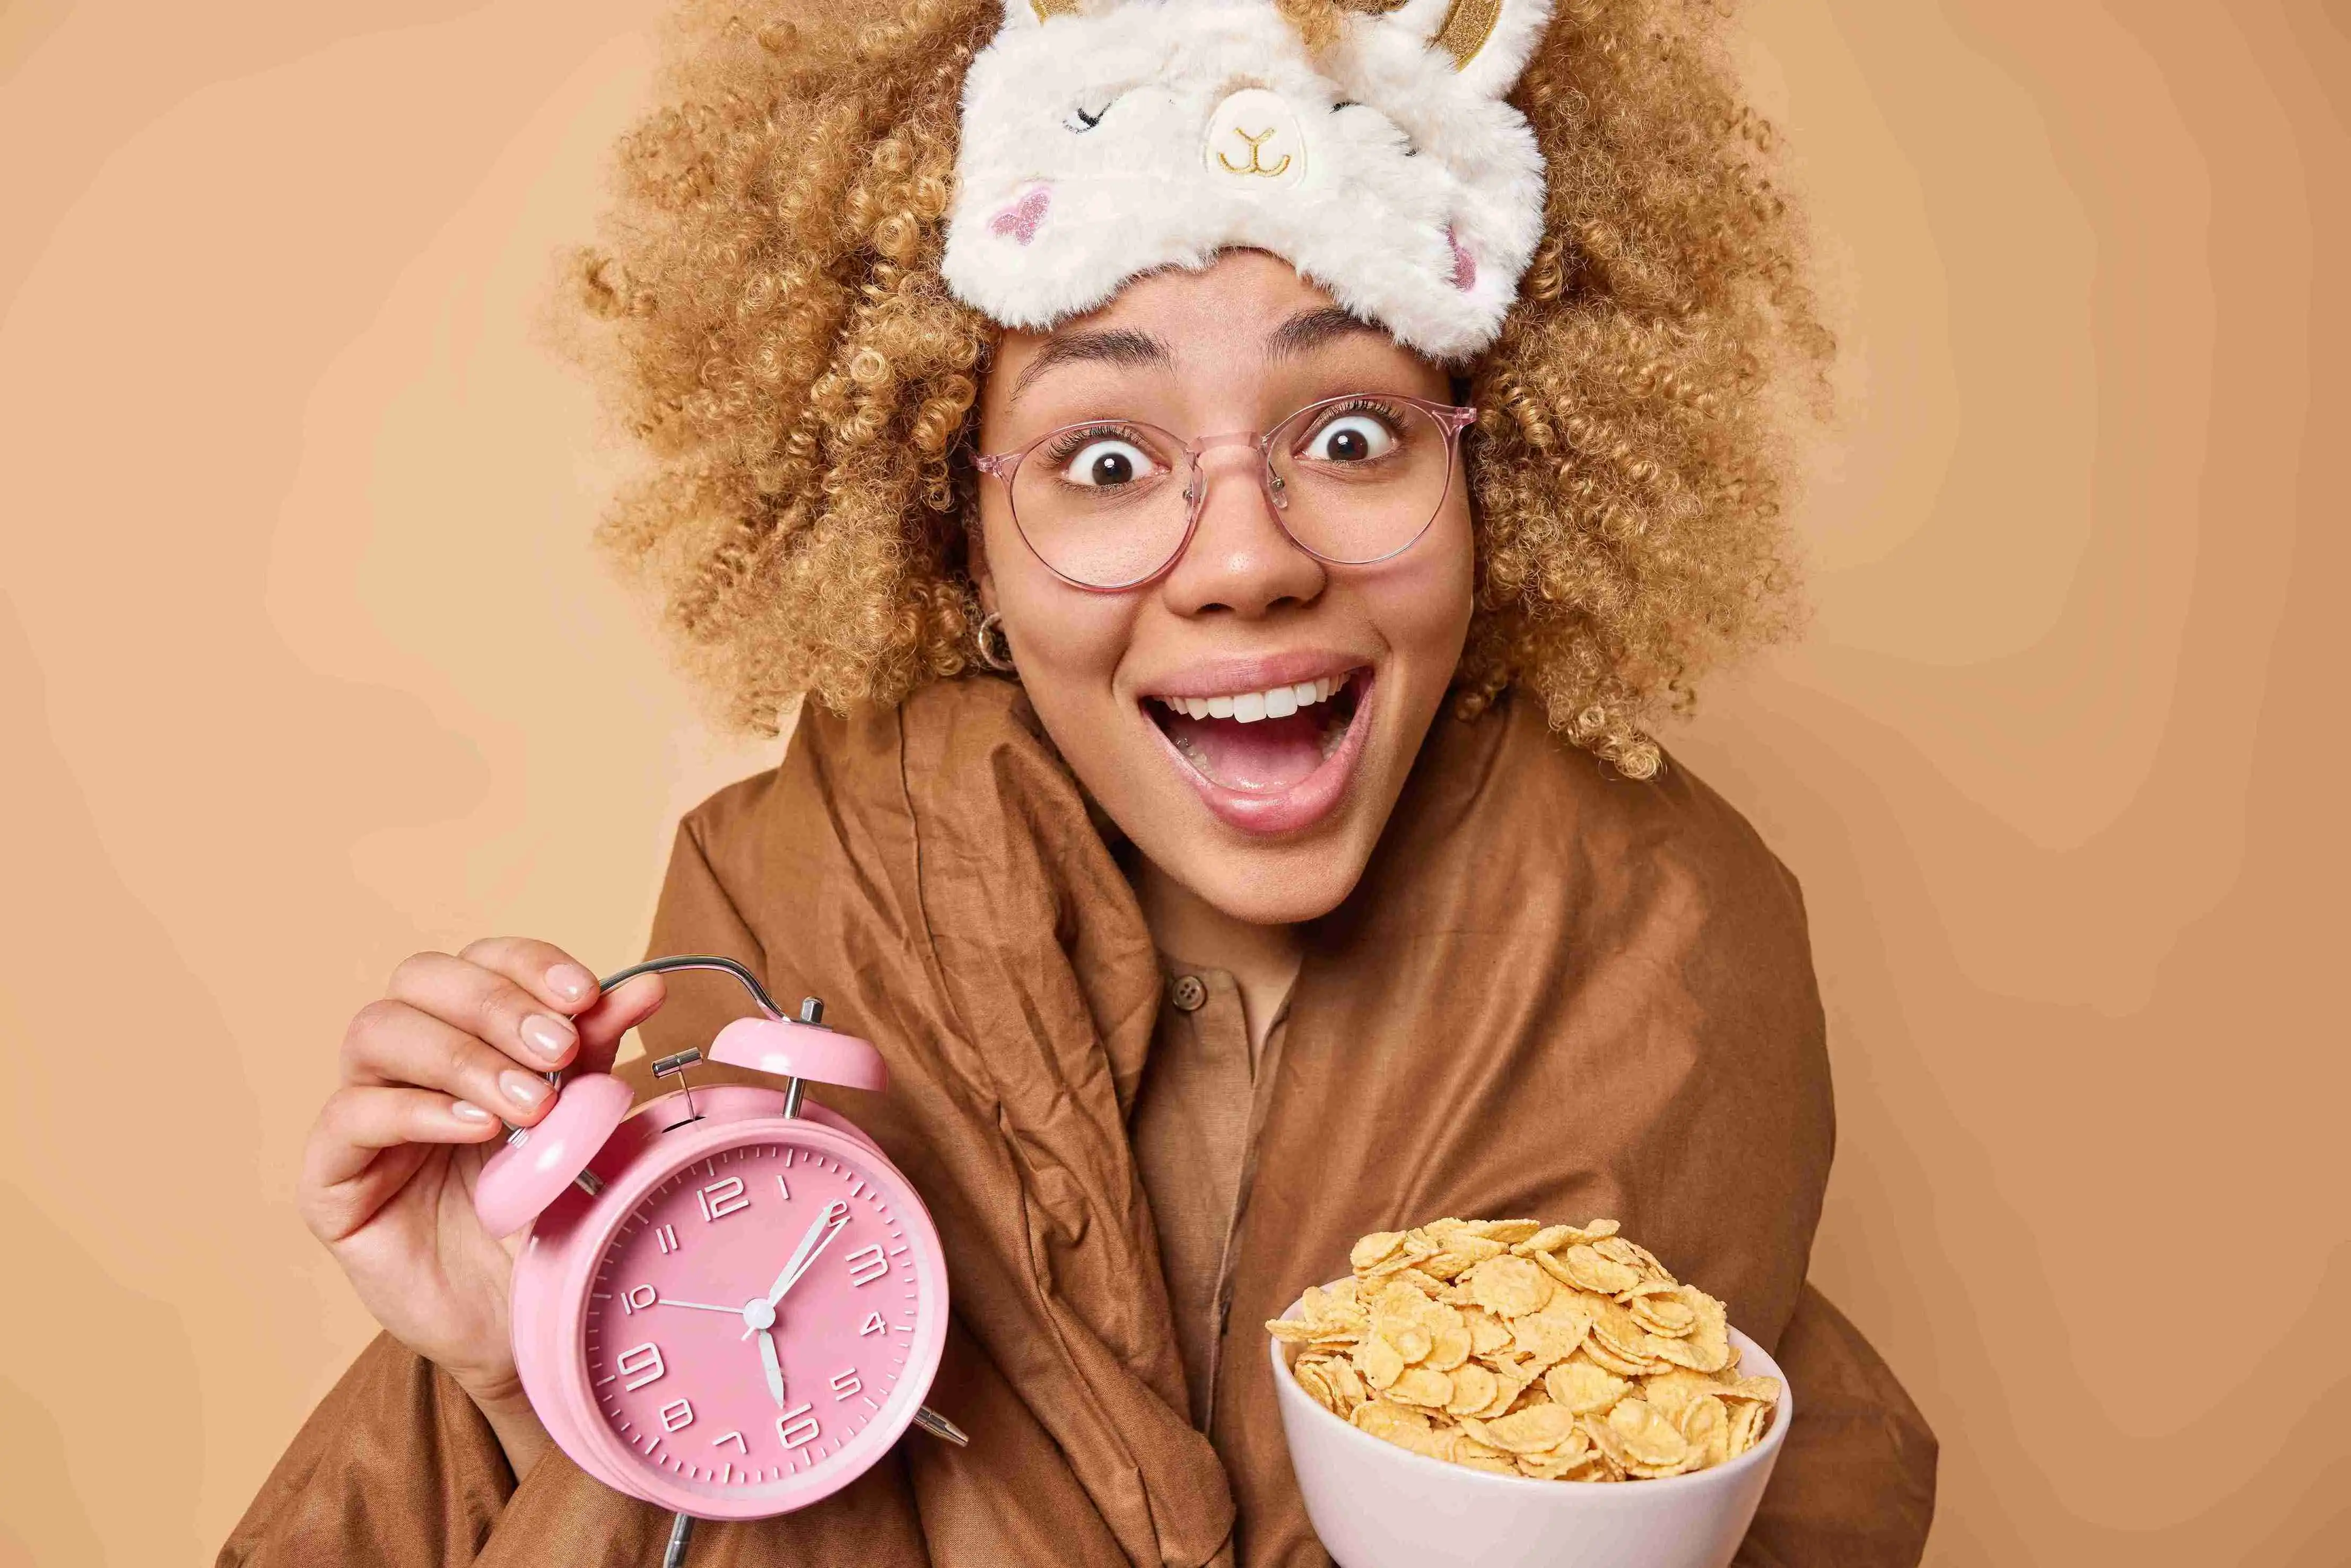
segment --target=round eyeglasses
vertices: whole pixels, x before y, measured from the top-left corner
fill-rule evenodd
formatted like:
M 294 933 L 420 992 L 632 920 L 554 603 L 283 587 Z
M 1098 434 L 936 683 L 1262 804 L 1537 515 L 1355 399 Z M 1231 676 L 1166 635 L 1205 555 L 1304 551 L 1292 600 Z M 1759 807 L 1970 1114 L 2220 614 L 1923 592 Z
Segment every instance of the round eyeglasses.
M 1055 428 L 1014 453 L 977 456 L 976 466 L 1006 485 L 1016 529 L 1043 565 L 1074 587 L 1113 592 L 1146 585 L 1172 568 L 1191 541 L 1208 492 L 1202 455 L 1214 446 L 1249 445 L 1259 455 L 1259 480 L 1272 516 L 1297 548 L 1329 564 L 1361 566 L 1383 562 L 1409 549 L 1431 526 L 1449 492 L 1460 433 L 1477 418 L 1477 410 L 1395 393 L 1359 393 L 1324 399 L 1298 409 L 1268 431 L 1182 438 L 1160 427 L 1123 417 L 1092 420 Z

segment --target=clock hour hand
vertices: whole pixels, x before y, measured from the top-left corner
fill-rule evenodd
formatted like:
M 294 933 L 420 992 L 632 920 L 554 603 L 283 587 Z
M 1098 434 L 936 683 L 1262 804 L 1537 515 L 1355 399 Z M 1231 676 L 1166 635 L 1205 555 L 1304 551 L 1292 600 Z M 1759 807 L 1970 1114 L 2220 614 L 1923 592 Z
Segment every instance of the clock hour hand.
M 761 1358 L 768 1387 L 779 1409 L 785 1404 L 785 1384 L 778 1351 L 772 1331 L 760 1329 L 758 1335 Z

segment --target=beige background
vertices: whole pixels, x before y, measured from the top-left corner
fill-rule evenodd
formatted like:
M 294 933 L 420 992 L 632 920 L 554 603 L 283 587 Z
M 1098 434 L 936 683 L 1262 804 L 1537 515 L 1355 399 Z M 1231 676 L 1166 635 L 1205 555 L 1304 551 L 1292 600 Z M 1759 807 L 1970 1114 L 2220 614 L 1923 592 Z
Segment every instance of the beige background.
M 1755 84 L 1799 150 L 1848 348 L 1848 406 L 1805 514 L 1819 610 L 1808 642 L 1714 687 L 1703 717 L 1668 741 L 1750 815 L 1806 883 L 1832 1024 L 1844 1136 L 1814 1270 L 1905 1375 L 1945 1439 L 1937 1564 L 2340 1563 L 2351 1521 L 2344 974 L 2346 427 L 2346 4 L 2314 0 L 1761 0 L 1746 21 Z M 287 1202 L 298 1153 L 344 1019 L 406 952 L 503 930 L 548 935 L 604 967 L 637 956 L 674 816 L 767 756 L 713 739 L 586 540 L 612 457 L 598 453 L 590 402 L 535 338 L 552 248 L 586 231 L 607 143 L 643 93 L 657 0 L 237 0 L 207 5 L 0 0 L 0 1025 L 12 1087 L 0 1167 L 0 1565 L 204 1561 L 305 1411 L 371 1330 Z

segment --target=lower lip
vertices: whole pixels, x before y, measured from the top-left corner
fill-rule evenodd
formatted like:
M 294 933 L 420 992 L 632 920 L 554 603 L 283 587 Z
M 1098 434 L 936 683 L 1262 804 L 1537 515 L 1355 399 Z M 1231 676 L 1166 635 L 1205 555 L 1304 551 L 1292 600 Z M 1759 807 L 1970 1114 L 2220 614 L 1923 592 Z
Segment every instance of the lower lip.
M 1176 770 L 1193 787 L 1212 813 L 1228 825 L 1254 836 L 1271 837 L 1298 831 L 1316 824 L 1334 810 L 1350 786 L 1366 744 L 1376 679 L 1368 668 L 1361 675 L 1354 713 L 1339 747 L 1307 777 L 1280 792 L 1262 793 L 1235 789 L 1215 783 L 1199 771 L 1148 715 L 1140 715 Z

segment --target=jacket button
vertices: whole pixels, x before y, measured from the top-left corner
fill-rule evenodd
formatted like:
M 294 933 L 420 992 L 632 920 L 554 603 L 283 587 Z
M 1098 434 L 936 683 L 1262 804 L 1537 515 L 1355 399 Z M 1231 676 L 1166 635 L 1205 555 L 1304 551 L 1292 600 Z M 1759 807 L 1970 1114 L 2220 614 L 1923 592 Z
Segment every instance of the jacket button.
M 1207 1000 L 1207 989 L 1204 982 L 1195 975 L 1184 975 L 1176 980 L 1171 990 L 1171 1000 L 1177 1009 L 1187 1014 L 1197 1010 Z

